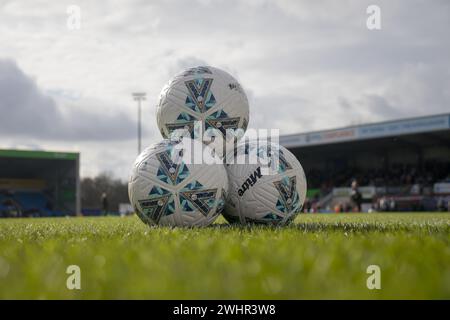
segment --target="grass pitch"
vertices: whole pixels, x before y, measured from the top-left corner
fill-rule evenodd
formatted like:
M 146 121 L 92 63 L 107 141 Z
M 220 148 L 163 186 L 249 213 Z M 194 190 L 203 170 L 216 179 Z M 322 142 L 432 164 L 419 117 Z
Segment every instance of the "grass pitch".
M 85 298 L 221 299 L 243 298 L 256 299 L 284 299 L 335 298 L 340 299 L 439 298 L 450 299 L 450 214 L 359 214 L 337 215 L 300 215 L 292 226 L 283 228 L 255 227 L 231 227 L 222 220 L 207 229 L 149 228 L 135 217 L 28 219 L 0 219 L 0 298 L 78 299 Z M 81 290 L 68 290 L 66 286 L 68 265 L 78 265 L 81 269 Z M 369 265 L 378 265 L 381 270 L 381 290 L 369 290 L 365 283 L 370 275 L 365 272 Z

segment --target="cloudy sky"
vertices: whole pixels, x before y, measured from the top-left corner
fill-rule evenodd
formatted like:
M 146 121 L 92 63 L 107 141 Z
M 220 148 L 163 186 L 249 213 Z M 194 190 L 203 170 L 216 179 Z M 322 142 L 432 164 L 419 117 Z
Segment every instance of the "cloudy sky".
M 155 105 L 162 86 L 176 73 L 185 68 L 205 64 L 225 69 L 236 77 L 244 87 L 251 103 L 250 126 L 256 128 L 279 128 L 282 134 L 345 126 L 353 124 L 448 112 L 450 105 L 450 0 L 326 1 L 251 0 L 247 1 L 221 0 L 186 1 L 182 0 L 84 1 L 0 0 L 0 148 L 38 149 L 81 152 L 81 176 L 93 176 L 105 170 L 125 180 L 136 155 L 136 106 L 129 93 L 138 90 L 147 91 L 148 97 L 143 110 L 144 146 L 161 140 L 155 121 Z M 381 8 L 381 30 L 368 30 L 366 9 L 373 3 Z M 68 9 L 73 4 L 81 9 L 81 29 L 68 29 Z

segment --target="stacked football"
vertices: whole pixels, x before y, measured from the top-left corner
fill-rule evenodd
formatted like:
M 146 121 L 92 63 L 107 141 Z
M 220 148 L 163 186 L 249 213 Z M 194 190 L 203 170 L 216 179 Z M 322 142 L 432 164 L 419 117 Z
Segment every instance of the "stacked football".
M 129 183 L 129 197 L 135 211 L 142 221 L 150 225 L 189 226 L 207 226 L 214 222 L 221 212 L 230 223 L 257 223 L 283 225 L 292 221 L 302 208 L 306 193 L 306 180 L 303 169 L 295 156 L 282 146 L 266 141 L 246 141 L 243 137 L 249 121 L 249 106 L 247 97 L 241 85 L 230 75 L 222 70 L 207 65 L 189 69 L 177 75 L 162 89 L 157 110 L 157 123 L 164 140 L 144 150 L 135 161 Z

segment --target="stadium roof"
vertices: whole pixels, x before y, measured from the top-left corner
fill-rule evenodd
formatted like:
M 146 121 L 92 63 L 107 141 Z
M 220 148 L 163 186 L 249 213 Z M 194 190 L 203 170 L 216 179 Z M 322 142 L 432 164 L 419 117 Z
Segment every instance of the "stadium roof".
M 382 122 L 362 125 L 358 125 L 341 128 L 319 131 L 280 136 L 280 144 L 286 147 L 297 147 L 318 145 L 379 138 L 384 138 L 394 136 L 417 134 L 436 131 L 450 130 L 450 114 L 444 114 L 429 116 Z
M 10 150 L 12 149 L 4 150 L 0 150 L 0 158 L 4 157 L 15 158 L 41 159 L 45 159 L 68 160 L 75 160 L 79 158 L 79 153 L 73 152 L 61 152 L 43 151 L 21 150 Z

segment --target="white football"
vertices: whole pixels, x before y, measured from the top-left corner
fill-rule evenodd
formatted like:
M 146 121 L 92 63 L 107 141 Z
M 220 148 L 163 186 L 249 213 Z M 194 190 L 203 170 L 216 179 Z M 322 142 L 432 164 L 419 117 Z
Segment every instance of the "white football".
M 227 175 L 223 164 L 201 164 L 189 163 L 195 161 L 186 161 L 187 155 L 192 150 L 187 150 L 184 144 L 177 141 L 165 140 L 146 149 L 139 155 L 134 164 L 128 187 L 130 201 L 141 220 L 150 225 L 185 226 L 207 226 L 214 222 L 223 209 L 228 185 Z M 201 151 L 208 147 L 196 141 L 187 139 Z M 211 150 L 207 152 L 212 154 Z
M 228 155 L 226 167 L 229 181 L 229 190 L 223 215 L 230 223 L 250 223 L 280 225 L 285 225 L 293 221 L 297 214 L 301 211 L 306 195 L 306 179 L 304 171 L 300 163 L 294 155 L 284 147 L 273 143 L 259 144 L 255 141 L 239 143 L 235 150 Z
M 237 80 L 225 71 L 209 66 L 200 66 L 183 71 L 171 79 L 161 92 L 157 109 L 157 123 L 160 131 L 164 138 L 169 138 L 176 131 L 187 131 L 191 138 L 209 139 L 213 136 L 217 137 L 219 132 L 223 138 L 227 137 L 226 130 L 234 130 L 239 137 L 243 136 L 247 127 L 249 119 L 249 106 L 247 97 L 243 89 Z M 198 136 L 200 130 L 207 135 Z M 212 145 L 213 149 L 220 146 Z M 200 124 L 195 128 L 194 123 Z M 218 155 L 224 155 L 220 151 Z

